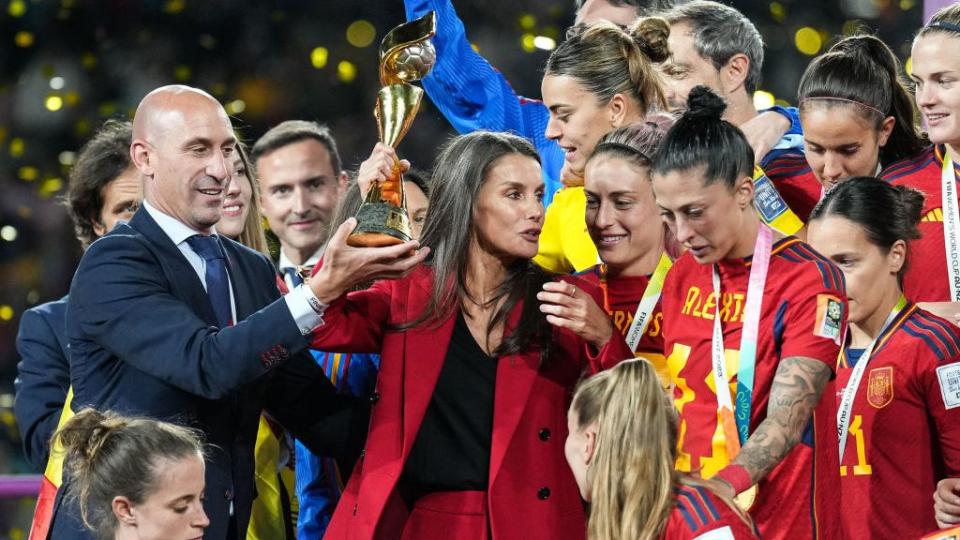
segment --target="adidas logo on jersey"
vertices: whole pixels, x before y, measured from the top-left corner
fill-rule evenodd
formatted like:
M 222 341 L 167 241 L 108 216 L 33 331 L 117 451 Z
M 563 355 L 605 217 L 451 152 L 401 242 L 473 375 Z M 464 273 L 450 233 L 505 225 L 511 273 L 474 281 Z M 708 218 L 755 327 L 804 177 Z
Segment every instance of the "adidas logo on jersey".
M 941 208 L 935 208 L 922 217 L 921 222 L 943 222 L 943 214 Z

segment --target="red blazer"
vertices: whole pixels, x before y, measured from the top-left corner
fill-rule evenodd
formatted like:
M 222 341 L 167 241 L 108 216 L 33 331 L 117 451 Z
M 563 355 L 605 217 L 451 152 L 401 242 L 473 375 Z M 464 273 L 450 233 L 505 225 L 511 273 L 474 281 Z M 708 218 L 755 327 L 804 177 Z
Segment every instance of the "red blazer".
M 432 271 L 422 267 L 403 280 L 379 282 L 368 290 L 352 293 L 334 302 L 324 314 L 325 324 L 315 331 L 312 347 L 322 350 L 381 353 L 381 364 L 366 446 L 344 491 L 325 537 L 329 539 L 399 538 L 408 510 L 395 489 L 436 386 L 455 322 L 454 313 L 437 325 L 424 325 L 401 332 L 384 330 L 389 326 L 413 320 L 428 303 L 432 284 Z M 554 329 L 554 354 L 545 367 L 539 367 L 539 350 L 500 358 L 497 365 L 488 501 L 492 537 L 496 540 L 585 539 L 585 514 L 576 484 L 563 455 L 567 430 L 566 412 L 574 386 L 584 371 L 632 355 L 618 332 L 596 357 L 590 357 L 585 342 L 568 331 Z M 509 314 L 505 334 L 515 326 L 520 316 L 520 305 Z

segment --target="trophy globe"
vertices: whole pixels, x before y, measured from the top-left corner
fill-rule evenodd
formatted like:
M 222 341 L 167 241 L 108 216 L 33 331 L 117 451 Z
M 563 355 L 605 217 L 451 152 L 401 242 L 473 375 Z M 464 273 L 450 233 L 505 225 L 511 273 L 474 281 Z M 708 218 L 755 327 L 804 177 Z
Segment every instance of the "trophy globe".
M 421 79 L 428 73 L 435 63 L 436 59 L 436 52 L 434 47 L 431 42 L 425 41 L 414 45 L 401 50 L 392 60 L 394 71 L 403 82 L 409 82 Z
M 374 113 L 377 123 L 380 141 L 395 148 L 409 130 L 418 111 L 424 93 L 423 89 L 410 84 L 426 76 L 436 61 L 436 51 L 430 41 L 436 30 L 436 15 L 432 11 L 422 17 L 394 28 L 384 38 L 380 47 L 380 78 L 382 86 L 378 92 Z M 359 247 L 382 247 L 409 241 L 412 237 L 406 205 L 402 174 L 398 160 L 394 165 L 393 174 L 387 180 L 374 183 L 357 212 L 357 226 L 347 240 L 348 245 Z

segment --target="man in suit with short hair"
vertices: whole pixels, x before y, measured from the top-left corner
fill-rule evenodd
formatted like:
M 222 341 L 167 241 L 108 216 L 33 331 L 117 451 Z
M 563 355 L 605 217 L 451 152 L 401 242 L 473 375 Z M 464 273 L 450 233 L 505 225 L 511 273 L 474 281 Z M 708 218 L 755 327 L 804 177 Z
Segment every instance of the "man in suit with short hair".
M 260 410 L 265 410 L 316 451 L 344 459 L 352 459 L 365 433 L 367 409 L 356 400 L 336 395 L 329 381 L 306 352 L 310 331 L 322 324 L 323 306 L 307 282 L 280 298 L 272 264 L 265 256 L 216 234 L 236 143 L 229 119 L 221 105 L 206 92 L 183 86 L 165 86 L 145 96 L 135 114 L 131 157 L 144 179 L 145 202 L 128 224 L 122 224 L 88 249 L 73 280 L 67 316 L 75 410 L 87 406 L 173 421 L 203 430 L 210 449 L 207 457 L 205 510 L 210 520 L 205 539 L 244 538 L 254 493 L 253 451 Z M 353 250 L 351 267 L 368 279 L 402 276 L 424 258 L 414 242 L 391 248 Z
M 69 388 L 69 368 L 65 330 L 66 297 L 27 309 L 20 318 L 16 344 L 21 360 L 18 365 L 14 411 L 26 458 L 36 471 L 42 472 L 47 462 L 49 441 L 57 425 Z M 70 174 L 69 190 L 64 200 L 78 239 L 84 248 L 111 230 L 117 222 L 130 219 L 139 206 L 143 196 L 139 171 L 132 165 L 129 155 L 132 127 L 129 121 L 108 120 L 90 141 L 84 145 Z

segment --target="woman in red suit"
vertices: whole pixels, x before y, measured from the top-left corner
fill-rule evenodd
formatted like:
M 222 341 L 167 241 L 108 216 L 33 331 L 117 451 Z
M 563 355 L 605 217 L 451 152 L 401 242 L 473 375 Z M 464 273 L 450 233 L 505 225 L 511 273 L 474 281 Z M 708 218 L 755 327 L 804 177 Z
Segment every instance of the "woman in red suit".
M 352 284 L 352 268 L 361 251 L 345 246 L 345 238 L 354 223 L 350 220 L 333 236 L 317 275 L 325 323 L 313 333 L 315 349 L 381 353 L 382 360 L 366 444 L 328 529 L 327 538 L 430 538 L 559 539 L 585 537 L 585 518 L 577 487 L 563 454 L 566 425 L 565 410 L 577 379 L 593 365 L 633 356 L 591 295 L 569 284 L 555 281 L 532 264 L 543 220 L 543 185 L 537 152 L 526 140 L 507 134 L 478 132 L 453 139 L 439 156 L 432 181 L 433 196 L 420 242 L 430 250 L 423 266 L 398 281 L 380 281 L 368 290 L 343 295 Z

